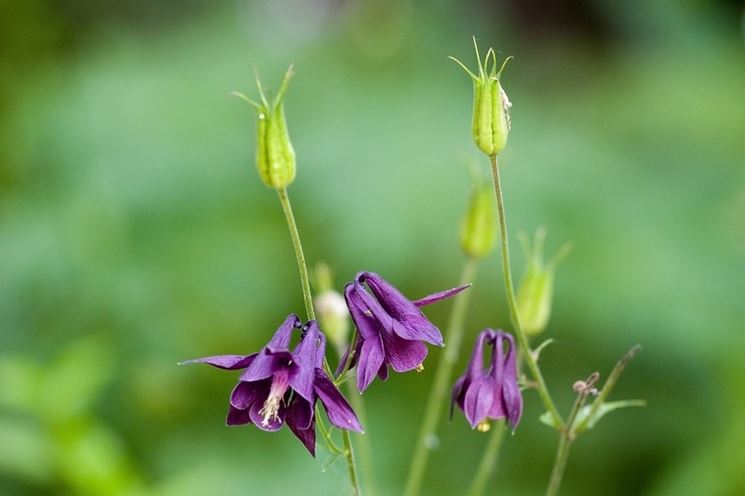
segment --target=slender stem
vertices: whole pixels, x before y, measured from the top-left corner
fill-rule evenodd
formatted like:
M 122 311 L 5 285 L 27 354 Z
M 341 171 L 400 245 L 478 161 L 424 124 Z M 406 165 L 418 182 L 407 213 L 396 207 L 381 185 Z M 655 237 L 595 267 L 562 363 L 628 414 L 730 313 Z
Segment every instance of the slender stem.
M 470 291 L 466 291 L 455 297 L 446 332 L 447 345 L 442 358 L 438 364 L 433 383 L 425 409 L 425 415 L 421 425 L 410 467 L 404 494 L 408 496 L 414 496 L 419 494 L 426 467 L 432 447 L 432 441 L 435 436 L 442 409 L 454 366 L 457 360 L 464 331 L 464 324 Z M 461 285 L 472 282 L 476 274 L 478 263 L 473 259 L 469 259 L 465 264 L 461 278 Z
M 304 254 L 296 223 L 286 188 L 282 188 L 277 190 L 290 233 L 297 261 L 301 282 L 304 301 L 307 314 L 310 320 L 315 320 L 315 314 L 312 299 L 312 294 L 309 281 L 308 271 L 306 265 Z
M 351 442 L 351 438 L 348 430 L 343 430 L 344 453 L 347 464 L 349 481 L 352 487 L 352 492 L 353 496 L 360 496 L 361 492 L 355 464 L 354 454 Z
M 572 443 L 572 441 L 567 435 L 561 435 L 554 464 L 548 488 L 547 487 L 546 496 L 557 496 L 563 476 Z
M 567 462 L 571 446 L 574 440 L 574 433 L 572 427 L 578 413 L 584 404 L 587 397 L 586 393 L 580 393 L 574 403 L 566 424 L 562 429 L 560 433 L 560 438 L 554 465 L 548 487 L 546 492 L 546 496 L 556 496 L 559 490 Z
M 524 332 L 520 323 L 514 291 L 510 265 L 508 236 L 503 197 L 496 155 L 490 157 L 494 185 L 498 210 L 498 216 L 500 231 L 502 261 L 504 280 L 510 318 L 520 346 L 524 352 L 524 358 L 536 384 L 539 395 L 546 409 L 550 412 L 556 425 L 563 427 L 564 422 L 550 395 L 543 377 L 535 358 L 531 352 L 527 336 Z
M 364 487 L 368 496 L 375 494 L 374 473 L 372 463 L 372 449 L 369 437 L 365 434 L 361 434 L 356 439 Z M 367 415 L 363 397 L 359 394 L 354 381 L 347 381 L 347 386 L 350 402 L 362 425 L 367 425 Z
M 469 496 L 481 496 L 492 473 L 496 465 L 497 458 L 505 430 L 505 421 L 502 419 L 495 422 L 492 426 L 492 431 L 489 436 L 488 444 L 484 452 L 468 493 Z
M 301 282 L 304 301 L 309 320 L 315 320 L 315 314 L 312 299 L 312 294 L 310 286 L 308 272 L 301 242 L 296 223 L 286 188 L 282 188 L 277 190 L 290 233 L 296 257 Z M 343 429 L 342 434 L 345 458 L 347 462 L 349 477 L 354 496 L 359 496 L 361 493 L 356 472 L 350 434 L 348 430 Z M 331 370 L 325 357 L 324 358 L 324 368 L 329 376 L 333 377 Z

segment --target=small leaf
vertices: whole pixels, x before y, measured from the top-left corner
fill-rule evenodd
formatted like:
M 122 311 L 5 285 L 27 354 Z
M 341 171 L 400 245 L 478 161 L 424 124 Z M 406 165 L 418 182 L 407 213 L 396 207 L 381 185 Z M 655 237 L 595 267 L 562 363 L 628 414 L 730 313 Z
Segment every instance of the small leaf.
M 539 419 L 540 422 L 551 427 L 556 430 L 560 430 L 560 426 L 556 423 L 554 416 L 551 413 L 547 411 L 540 416 Z
M 600 405 L 592 417 L 588 418 L 592 410 L 592 405 L 585 405 L 579 412 L 574 423 L 575 429 L 575 434 L 578 434 L 594 427 L 601 418 L 612 411 L 623 408 L 632 407 L 642 407 L 646 405 L 646 401 L 642 400 L 620 400 L 622 401 L 607 402 Z
M 341 453 L 337 453 L 330 455 L 325 461 L 322 466 L 321 470 L 324 472 L 332 465 L 338 460 L 341 455 Z

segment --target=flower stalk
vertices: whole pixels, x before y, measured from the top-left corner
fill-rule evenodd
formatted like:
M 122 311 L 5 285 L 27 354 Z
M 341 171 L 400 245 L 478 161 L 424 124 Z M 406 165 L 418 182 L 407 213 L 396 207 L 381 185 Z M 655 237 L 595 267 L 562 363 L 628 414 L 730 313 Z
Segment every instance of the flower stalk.
M 315 320 L 315 315 L 309 277 L 304 254 L 299 234 L 289 198 L 286 188 L 282 187 L 277 190 L 282 207 L 290 233 L 298 267 L 301 282 L 303 297 L 307 315 L 310 320 Z M 344 447 L 343 449 L 348 471 L 348 475 L 352 490 L 352 494 L 355 496 L 361 495 L 350 433 L 346 430 L 342 430 L 342 435 Z M 326 359 L 324 356 L 323 361 L 323 367 L 327 374 L 334 377 Z
M 453 367 L 457 361 L 464 331 L 464 323 L 469 301 L 469 292 L 465 292 L 455 299 L 446 330 L 446 335 L 448 344 L 441 359 L 438 364 L 430 394 L 425 409 L 425 415 L 422 421 L 407 479 L 404 494 L 408 496 L 415 496 L 419 494 L 431 450 L 431 441 L 435 436 L 452 375 Z M 478 264 L 477 259 L 469 258 L 465 263 L 459 285 L 464 285 L 472 282 L 476 275 Z
M 520 346 L 523 351 L 523 357 L 534 380 L 541 400 L 553 419 L 554 424 L 563 428 L 564 421 L 552 399 L 535 357 L 531 351 L 527 336 L 521 326 L 513 284 L 509 254 L 509 246 L 505 210 L 499 172 L 499 167 L 496 155 L 491 155 L 490 159 L 496 199 L 501 242 L 501 253 L 504 281 L 510 319 Z
M 472 481 L 468 494 L 468 496 L 481 496 L 496 465 L 498 455 L 501 444 L 504 437 L 505 425 L 505 420 L 497 420 L 491 426 L 491 431 L 487 445 L 483 454 L 476 473 Z

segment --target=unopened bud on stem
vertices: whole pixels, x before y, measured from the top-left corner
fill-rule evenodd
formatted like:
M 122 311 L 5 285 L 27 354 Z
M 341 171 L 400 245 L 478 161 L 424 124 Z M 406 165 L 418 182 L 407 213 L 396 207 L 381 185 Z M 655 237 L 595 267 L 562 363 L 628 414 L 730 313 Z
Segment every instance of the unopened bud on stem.
M 295 153 L 288 134 L 284 113 L 283 98 L 293 73 L 293 69 L 290 65 L 284 77 L 279 90 L 271 103 L 268 99 L 257 74 L 256 81 L 261 102 L 255 102 L 241 93 L 235 92 L 233 94 L 243 99 L 253 106 L 257 112 L 257 141 L 256 162 L 258 171 L 261 179 L 268 187 L 279 190 L 285 188 L 294 180 L 296 170 Z
M 506 146 L 508 134 L 510 129 L 510 112 L 511 104 L 500 83 L 500 78 L 506 64 L 512 57 L 507 57 L 497 71 L 496 52 L 490 47 L 482 61 L 476 41 L 474 36 L 474 45 L 478 62 L 478 75 L 469 70 L 464 64 L 454 57 L 449 57 L 462 67 L 471 78 L 474 85 L 474 97 L 472 131 L 474 140 L 477 146 L 482 152 L 491 157 L 495 156 Z
M 461 246 L 467 256 L 476 259 L 482 258 L 490 252 L 494 246 L 497 234 L 495 205 L 492 188 L 489 184 L 483 182 L 475 184 L 467 211 L 462 223 L 460 235 Z
M 550 317 L 552 301 L 554 275 L 556 266 L 571 251 L 571 247 L 568 243 L 562 247 L 547 265 L 543 259 L 543 246 L 546 232 L 542 228 L 537 231 L 532 245 L 524 234 L 520 238 L 526 260 L 526 265 L 517 294 L 517 303 L 520 322 L 527 335 L 536 335 L 542 332 L 546 327 Z

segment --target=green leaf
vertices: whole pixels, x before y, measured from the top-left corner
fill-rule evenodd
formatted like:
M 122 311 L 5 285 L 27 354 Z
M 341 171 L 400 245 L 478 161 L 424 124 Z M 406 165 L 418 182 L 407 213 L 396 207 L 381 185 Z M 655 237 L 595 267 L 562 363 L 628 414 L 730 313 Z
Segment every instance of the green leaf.
M 341 455 L 341 453 L 336 453 L 331 455 L 326 459 L 321 468 L 322 472 L 326 472 L 326 470 L 338 460 Z
M 541 415 L 540 414 L 539 420 L 542 424 L 543 423 L 556 430 L 560 430 L 560 426 L 555 422 L 554 418 L 551 414 L 551 413 L 547 411 Z
M 601 404 L 591 418 L 588 418 L 592 409 L 592 405 L 584 406 L 579 412 L 574 423 L 575 433 L 578 434 L 594 427 L 601 418 L 612 411 L 623 408 L 632 407 L 642 407 L 646 405 L 646 401 L 642 400 L 622 400 L 620 401 L 608 402 Z

